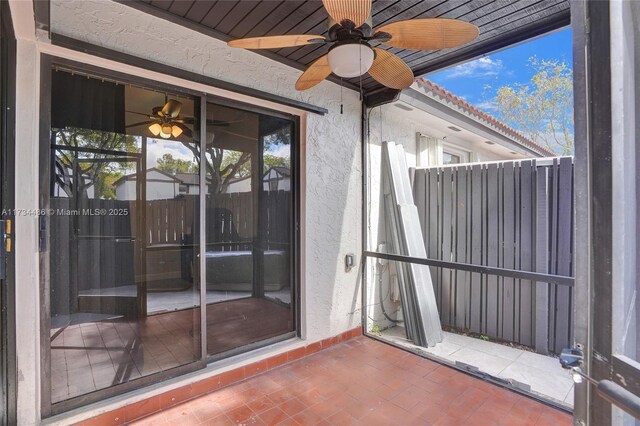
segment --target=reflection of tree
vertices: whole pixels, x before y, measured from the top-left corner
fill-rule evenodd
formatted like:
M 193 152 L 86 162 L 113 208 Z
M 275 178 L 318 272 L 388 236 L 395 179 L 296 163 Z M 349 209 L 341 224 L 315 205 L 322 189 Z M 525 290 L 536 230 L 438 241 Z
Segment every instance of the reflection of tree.
M 225 193 L 232 180 L 239 177 L 246 177 L 251 175 L 251 153 L 232 150 L 217 147 L 212 144 L 207 144 L 206 149 L 206 162 L 207 174 L 206 179 L 209 186 L 209 190 L 211 194 L 220 194 Z M 280 145 L 289 145 L 291 140 L 291 127 L 287 125 L 268 134 L 262 137 L 265 151 L 272 147 Z M 279 166 L 289 168 L 291 159 L 265 153 L 264 158 L 265 170 L 273 166 Z M 184 145 L 191 150 L 196 158 L 200 158 L 200 145 L 191 143 L 183 142 Z
M 108 151 L 127 152 L 140 152 L 139 148 L 134 137 L 112 132 L 68 127 L 64 129 L 53 130 L 55 139 L 57 145 L 66 147 L 84 149 L 86 151 L 56 149 L 56 178 L 58 186 L 69 196 L 87 196 L 87 190 L 93 185 L 95 198 L 116 199 L 113 184 L 116 180 L 123 176 L 125 171 L 131 167 L 133 163 L 107 161 L 115 156 Z M 74 165 L 78 168 L 76 172 L 79 176 L 76 180 L 73 176 Z M 74 191 L 73 185 L 74 181 L 77 186 Z M 96 161 L 104 158 L 105 161 Z
M 282 157 L 271 154 L 267 154 L 265 153 L 263 157 L 263 162 L 264 164 L 263 171 L 266 171 L 273 167 L 281 167 L 290 168 L 290 159 L 287 157 Z M 224 168 L 232 164 L 238 164 L 241 160 L 241 152 L 237 151 L 231 151 L 227 150 L 224 157 L 222 166 Z M 246 177 L 251 175 L 251 166 L 249 161 L 245 161 L 238 170 L 238 171 L 235 177 Z
M 198 174 L 198 169 L 197 164 L 195 164 L 191 161 L 181 159 L 177 159 L 173 157 L 173 155 L 169 153 L 165 153 L 162 157 L 157 159 L 157 169 L 167 173 L 173 174 L 180 173 L 193 173 Z

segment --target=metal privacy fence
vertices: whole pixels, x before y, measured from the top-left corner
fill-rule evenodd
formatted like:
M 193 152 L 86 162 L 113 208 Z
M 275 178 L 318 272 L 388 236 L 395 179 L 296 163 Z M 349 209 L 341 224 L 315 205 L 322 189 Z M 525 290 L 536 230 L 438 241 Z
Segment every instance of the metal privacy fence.
M 573 277 L 573 158 L 561 158 L 412 169 L 414 199 L 418 209 L 428 258 L 448 261 Z M 559 353 L 563 347 L 569 347 L 572 339 L 572 288 L 568 286 L 435 267 L 431 267 L 438 308 L 443 326 L 530 346 L 542 353 Z

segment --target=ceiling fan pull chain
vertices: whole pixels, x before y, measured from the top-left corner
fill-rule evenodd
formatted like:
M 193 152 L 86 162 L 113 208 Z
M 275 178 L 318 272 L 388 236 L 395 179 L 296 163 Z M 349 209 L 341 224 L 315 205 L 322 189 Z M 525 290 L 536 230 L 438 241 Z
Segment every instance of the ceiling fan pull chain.
M 340 92 L 340 103 L 341 101 L 340 108 L 340 114 L 343 114 L 343 80 L 341 77 Z
M 359 77 L 359 99 L 362 103 L 363 98 L 362 83 L 362 74 L 363 76 L 362 72 Z M 362 49 L 359 49 L 359 57 L 360 55 L 359 64 L 361 70 L 362 68 Z

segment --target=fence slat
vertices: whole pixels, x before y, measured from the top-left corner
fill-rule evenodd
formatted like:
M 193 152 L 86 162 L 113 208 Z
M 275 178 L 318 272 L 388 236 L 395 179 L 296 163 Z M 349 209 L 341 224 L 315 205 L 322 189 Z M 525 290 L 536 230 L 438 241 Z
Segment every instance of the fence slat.
M 558 180 L 559 176 L 557 159 L 554 159 L 553 164 L 550 169 L 550 213 L 549 217 L 550 221 L 550 242 L 551 246 L 550 253 L 550 260 L 548 268 L 548 272 L 552 274 L 557 274 L 557 258 L 558 236 L 558 195 L 559 191 Z M 555 352 L 555 336 L 557 327 L 556 296 L 557 287 L 554 285 L 550 285 L 549 296 L 549 345 L 551 350 Z
M 514 269 L 515 265 L 515 211 L 514 162 L 505 162 L 503 170 L 503 218 L 502 222 L 503 226 L 503 256 L 502 267 L 509 269 Z M 514 341 L 514 303 L 515 299 L 514 294 L 515 291 L 513 278 L 503 278 L 502 309 L 503 314 L 502 321 L 502 338 L 510 341 Z
M 457 199 L 455 213 L 456 211 L 456 261 L 460 262 L 467 263 L 467 187 L 467 168 L 458 166 L 455 170 L 457 185 L 456 191 Z M 468 273 L 464 271 L 455 271 L 455 324 L 457 328 L 462 329 L 467 328 L 467 314 L 468 296 L 467 295 L 469 287 L 468 278 Z
M 452 202 L 455 198 L 454 193 L 454 188 L 452 182 L 452 168 L 445 168 L 442 173 L 442 179 L 441 183 L 442 193 L 442 226 L 441 230 L 442 236 L 442 259 L 448 261 L 452 261 L 452 227 L 453 223 L 452 218 Z M 448 269 L 442 269 L 442 301 L 441 316 L 445 325 L 454 325 L 451 318 L 452 308 L 452 271 Z
M 557 274 L 567 276 L 572 274 L 571 262 L 572 212 L 573 183 L 572 181 L 573 169 L 573 165 L 571 159 L 567 158 L 561 158 L 559 163 L 558 178 L 558 207 L 557 212 L 558 216 L 557 239 Z M 556 307 L 555 305 L 556 316 L 555 352 L 558 353 L 566 346 L 566 342 L 570 340 L 571 331 L 570 326 L 571 310 L 571 291 L 569 287 L 556 285 Z
M 536 242 L 536 249 L 535 253 L 536 265 L 536 272 L 547 273 L 549 266 L 549 208 L 548 204 L 549 200 L 549 170 L 545 167 L 539 167 L 536 171 Z M 545 282 L 536 282 L 535 299 L 535 348 L 537 352 L 545 354 L 549 351 L 549 284 Z
M 470 263 L 477 264 L 482 264 L 483 261 L 482 256 L 482 231 L 484 227 L 482 222 L 483 200 L 482 169 L 480 165 L 473 165 L 471 173 L 471 192 L 470 190 L 471 206 L 471 252 Z M 481 332 L 482 291 L 481 290 L 482 278 L 481 274 L 475 273 L 471 273 L 470 320 L 470 326 L 471 331 L 479 333 Z
M 413 191 L 414 200 L 419 212 L 427 212 L 427 191 L 426 170 L 422 169 L 416 170 L 413 178 L 414 182 Z M 428 230 L 428 218 L 427 214 L 420 214 L 419 216 L 423 239 L 425 243 L 425 248 L 429 251 L 427 234 Z M 427 253 L 428 257 L 429 253 Z
M 486 213 L 487 227 L 487 257 L 486 264 L 489 266 L 498 266 L 499 251 L 499 214 L 498 216 L 499 196 L 498 191 L 499 185 L 497 164 L 489 164 L 487 168 L 487 209 Z M 487 285 L 486 296 L 487 300 L 486 305 L 486 333 L 494 337 L 498 335 L 498 280 L 496 276 L 486 276 Z
M 519 260 L 519 269 L 532 272 L 534 255 L 533 234 L 534 225 L 533 220 L 533 169 L 534 165 L 532 161 L 523 161 L 520 166 L 520 231 L 519 252 L 518 256 Z M 532 281 L 521 280 L 520 284 L 519 303 L 519 340 L 521 344 L 533 346 L 532 331 Z

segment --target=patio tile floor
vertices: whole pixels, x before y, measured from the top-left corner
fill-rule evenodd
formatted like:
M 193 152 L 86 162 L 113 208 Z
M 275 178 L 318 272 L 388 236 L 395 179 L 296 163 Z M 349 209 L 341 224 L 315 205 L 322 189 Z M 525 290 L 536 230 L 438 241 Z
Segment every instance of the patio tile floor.
M 134 425 L 276 425 L 481 425 L 570 425 L 572 420 L 569 414 L 423 358 L 366 337 L 358 337 L 307 357 L 137 421 Z

